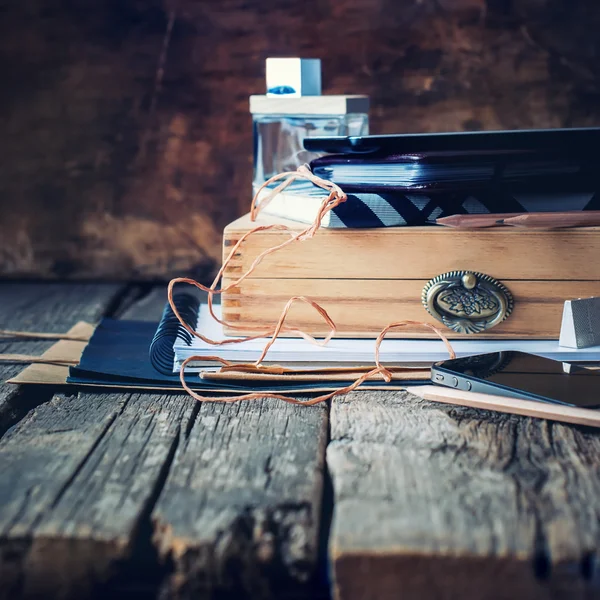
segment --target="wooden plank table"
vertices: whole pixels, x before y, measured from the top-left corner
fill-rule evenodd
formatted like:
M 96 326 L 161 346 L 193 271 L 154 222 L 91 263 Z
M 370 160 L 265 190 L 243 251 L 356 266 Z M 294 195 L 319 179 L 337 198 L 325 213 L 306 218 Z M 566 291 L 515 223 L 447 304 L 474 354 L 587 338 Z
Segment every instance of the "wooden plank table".
M 597 556 L 600 540 L 600 434 L 590 429 L 424 401 L 406 392 L 357 392 L 324 405 L 303 408 L 267 400 L 236 404 L 200 404 L 182 394 L 122 393 L 1 385 L 0 400 L 0 598 L 309 598 L 333 596 L 340 600 L 385 600 L 395 598 L 600 598 Z M 4 284 L 0 284 L 0 328 L 64 331 L 78 320 L 97 321 L 102 315 L 158 320 L 165 298 L 164 287 L 141 290 L 121 285 Z M 41 353 L 48 342 L 0 342 L 0 352 Z M 0 366 L 5 379 L 22 367 Z

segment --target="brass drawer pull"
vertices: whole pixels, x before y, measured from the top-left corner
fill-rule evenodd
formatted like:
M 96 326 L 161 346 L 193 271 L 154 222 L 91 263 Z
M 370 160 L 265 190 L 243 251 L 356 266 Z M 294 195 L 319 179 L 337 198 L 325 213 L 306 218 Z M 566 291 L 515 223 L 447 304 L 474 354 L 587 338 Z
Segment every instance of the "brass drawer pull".
M 503 321 L 511 314 L 513 307 L 513 297 L 509 290 L 499 281 L 482 273 L 467 271 L 453 271 L 439 275 L 431 280 L 424 286 L 422 294 L 422 302 L 427 311 L 434 317 L 456 332 L 464 334 L 478 333 L 494 327 Z

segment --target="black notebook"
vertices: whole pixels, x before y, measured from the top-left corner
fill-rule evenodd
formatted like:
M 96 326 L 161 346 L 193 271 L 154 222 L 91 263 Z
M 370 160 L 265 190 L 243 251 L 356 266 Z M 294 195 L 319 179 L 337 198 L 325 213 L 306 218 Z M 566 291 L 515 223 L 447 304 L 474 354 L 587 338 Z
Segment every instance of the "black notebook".
M 479 131 L 443 132 L 437 133 L 415 133 L 357 136 L 307 137 L 303 142 L 305 149 L 315 152 L 366 154 L 399 154 L 416 153 L 502 151 L 558 151 L 572 155 L 584 155 L 597 153 L 600 146 L 600 127 L 588 128 L 565 128 L 529 130 Z

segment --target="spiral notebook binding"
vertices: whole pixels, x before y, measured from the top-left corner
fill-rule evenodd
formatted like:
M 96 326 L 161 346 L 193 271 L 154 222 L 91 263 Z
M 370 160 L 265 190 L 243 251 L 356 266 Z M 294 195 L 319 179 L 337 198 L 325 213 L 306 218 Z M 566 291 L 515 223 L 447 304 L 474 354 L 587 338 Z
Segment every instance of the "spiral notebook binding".
M 193 336 L 182 326 L 168 303 L 164 309 L 156 332 L 150 345 L 149 354 L 150 361 L 154 369 L 164 374 L 172 374 L 175 356 L 173 348 L 175 342 L 178 338 L 184 341 L 187 345 L 191 345 Z M 183 319 L 192 329 L 196 328 L 198 320 L 200 301 L 192 295 L 183 293 L 174 295 L 173 301 Z

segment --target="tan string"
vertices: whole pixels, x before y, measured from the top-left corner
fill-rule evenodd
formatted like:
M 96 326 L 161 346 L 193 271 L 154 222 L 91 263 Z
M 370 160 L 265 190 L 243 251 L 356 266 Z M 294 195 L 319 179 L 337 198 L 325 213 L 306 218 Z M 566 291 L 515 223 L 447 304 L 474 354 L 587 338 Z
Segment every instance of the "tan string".
M 455 353 L 448 340 L 438 328 L 430 324 L 416 321 L 403 321 L 390 324 L 384 328 L 377 338 L 375 346 L 376 367 L 365 373 L 358 378 L 351 384 L 328 393 L 308 400 L 299 400 L 293 397 L 275 393 L 255 392 L 233 396 L 208 397 L 197 393 L 190 388 L 185 380 L 185 367 L 194 360 L 207 360 L 211 357 L 203 356 L 192 356 L 183 361 L 180 372 L 180 381 L 185 391 L 196 400 L 204 402 L 224 402 L 229 403 L 267 398 L 277 399 L 292 404 L 300 404 L 306 406 L 311 406 L 350 392 L 362 385 L 366 380 L 380 373 L 388 384 L 392 378 L 391 372 L 381 364 L 379 356 L 381 344 L 387 333 L 392 329 L 412 325 L 420 325 L 430 328 L 442 339 L 448 349 L 451 358 L 456 358 Z M 240 370 L 255 367 L 256 364 L 240 364 L 233 367 Z M 269 341 L 271 345 L 275 338 Z M 265 348 L 263 355 L 267 353 Z
M 312 224 L 298 232 L 283 224 L 277 224 L 257 226 L 244 234 L 232 248 L 216 276 L 212 284 L 208 287 L 190 278 L 176 278 L 170 281 L 167 292 L 168 300 L 172 310 L 184 328 L 192 335 L 212 345 L 223 345 L 272 336 L 277 329 L 265 324 L 265 331 L 250 337 L 229 339 L 218 341 L 212 340 L 199 333 L 185 323 L 173 301 L 173 288 L 178 283 L 190 284 L 207 293 L 209 310 L 212 318 L 225 327 L 240 331 L 256 330 L 256 327 L 237 323 L 229 323 L 217 317 L 213 308 L 213 296 L 227 291 L 243 282 L 260 264 L 267 256 L 295 242 L 310 239 L 314 236 L 327 212 L 346 201 L 347 196 L 336 184 L 314 176 L 306 164 L 296 171 L 281 173 L 269 179 L 258 189 L 251 203 L 251 218 L 254 222 L 259 212 L 274 196 L 275 189 L 280 191 L 298 179 L 306 179 L 329 192 L 328 196 L 324 199 Z M 228 265 L 236 254 L 242 243 L 250 236 L 258 232 L 267 230 L 284 231 L 289 233 L 289 239 L 264 251 L 258 255 L 244 274 L 223 288 L 216 289 Z M 322 345 L 328 341 L 319 341 L 299 329 L 286 327 L 280 329 L 281 332 L 290 333 L 300 336 L 312 343 Z M 302 297 L 304 301 L 317 310 L 334 330 L 331 336 L 335 334 L 335 327 L 323 308 L 310 299 Z M 258 204 L 258 198 L 264 188 L 281 179 L 285 180 Z M 290 309 L 286 304 L 285 312 Z
M 0 337 L 5 338 L 39 339 L 54 340 L 85 341 L 85 342 L 89 341 L 89 336 L 87 337 L 72 335 L 65 333 L 47 333 L 33 332 L 9 330 L 0 329 Z
M 304 402 L 281 394 L 259 392 L 217 398 L 203 396 L 193 391 L 185 382 L 185 368 L 191 361 L 216 359 L 225 366 L 221 369 L 242 371 L 259 369 L 273 343 L 282 332 L 295 334 L 314 344 L 325 345 L 332 339 L 336 331 L 335 324 L 324 308 L 312 299 L 302 296 L 292 297 L 287 303 L 275 327 L 264 326 L 266 331 L 248 337 L 213 340 L 204 336 L 185 323 L 173 300 L 173 287 L 179 283 L 190 284 L 207 293 L 209 311 L 213 319 L 225 327 L 240 331 L 256 330 L 256 325 L 245 325 L 237 323 L 229 323 L 217 317 L 213 308 L 213 296 L 227 291 L 237 286 L 247 278 L 267 256 L 297 242 L 311 239 L 318 230 L 325 215 L 347 199 L 346 194 L 336 184 L 313 175 L 308 166 L 304 164 L 295 171 L 278 174 L 262 184 L 252 199 L 250 214 L 251 220 L 255 221 L 258 214 L 273 198 L 299 178 L 308 180 L 329 192 L 328 196 L 324 199 L 312 224 L 297 234 L 284 224 L 277 224 L 257 226 L 243 234 L 230 251 L 211 285 L 207 287 L 190 278 L 174 278 L 169 282 L 167 294 L 170 307 L 182 326 L 192 335 L 212 345 L 232 344 L 259 338 L 271 337 L 256 363 L 234 365 L 216 357 L 204 356 L 192 356 L 183 361 L 180 372 L 180 378 L 183 388 L 194 398 L 200 401 L 233 402 L 263 398 L 279 399 L 294 404 L 313 405 L 354 390 L 372 376 L 380 374 L 388 384 L 392 378 L 391 372 L 380 363 L 379 348 L 388 330 L 409 325 L 427 327 L 436 333 L 444 342 L 452 359 L 456 356 L 449 341 L 439 329 L 431 324 L 417 321 L 402 321 L 387 325 L 378 336 L 375 345 L 375 368 L 363 374 L 350 385 Z M 260 253 L 245 272 L 238 279 L 219 289 L 216 288 L 227 267 L 243 242 L 251 235 L 265 230 L 286 231 L 291 235 L 289 239 Z M 330 327 L 330 331 L 324 340 L 319 340 L 297 328 L 284 326 L 290 307 L 297 301 L 306 303 L 316 310 Z M 273 183 L 281 180 L 280 184 L 259 202 L 258 199 L 262 191 Z
M 429 328 L 441 338 L 447 349 L 451 359 L 455 359 L 456 355 L 455 352 L 446 336 L 435 326 L 429 323 L 419 321 L 405 320 L 389 324 L 383 329 L 377 338 L 375 346 L 375 361 L 377 368 L 380 368 L 384 378 L 388 382 L 392 380 L 392 375 L 390 371 L 381 365 L 380 358 L 380 346 L 387 333 L 392 329 L 395 329 L 407 326 L 421 326 Z
M 295 233 L 287 226 L 278 224 L 255 227 L 243 235 L 233 247 L 209 288 L 190 278 L 176 278 L 170 281 L 168 288 L 168 301 L 173 312 L 183 327 L 191 334 L 212 345 L 223 345 L 271 336 L 259 358 L 253 363 L 234 364 L 220 357 L 212 355 L 193 356 L 183 361 L 180 372 L 180 381 L 187 393 L 199 401 L 216 402 L 233 402 L 263 398 L 279 399 L 289 403 L 310 406 L 350 392 L 358 387 L 368 379 L 378 374 L 389 384 L 393 373 L 380 363 L 380 346 L 388 331 L 392 329 L 407 326 L 424 326 L 435 332 L 445 344 L 452 359 L 456 356 L 449 341 L 439 329 L 431 324 L 418 321 L 401 321 L 387 325 L 377 337 L 375 345 L 375 367 L 359 377 L 350 385 L 306 401 L 280 394 L 257 392 L 234 396 L 208 397 L 195 393 L 185 381 L 185 368 L 190 362 L 198 360 L 219 362 L 222 366 L 221 371 L 285 373 L 290 370 L 279 366 L 266 367 L 261 364 L 277 337 L 283 332 L 297 334 L 314 344 L 325 345 L 333 338 L 336 332 L 335 324 L 324 308 L 312 299 L 302 296 L 294 296 L 287 302 L 275 327 L 265 326 L 265 332 L 248 337 L 214 341 L 202 335 L 185 323 L 173 300 L 173 288 L 178 283 L 191 284 L 208 293 L 208 303 L 211 316 L 222 325 L 233 329 L 244 330 L 255 329 L 255 327 L 228 323 L 215 316 L 213 308 L 213 294 L 224 292 L 238 285 L 254 271 L 265 257 L 297 241 L 302 241 L 312 238 L 319 228 L 325 214 L 346 200 L 346 195 L 336 184 L 315 177 L 305 164 L 296 171 L 276 175 L 263 184 L 252 200 L 251 219 L 255 220 L 258 213 L 271 201 L 273 197 L 299 178 L 304 178 L 329 191 L 329 195 L 323 202 L 313 223 L 299 233 Z M 221 289 L 216 288 L 226 268 L 240 246 L 251 234 L 267 230 L 289 231 L 290 239 L 262 252 L 240 278 Z M 304 302 L 316 310 L 330 328 L 329 333 L 323 340 L 319 340 L 297 328 L 285 327 L 285 321 L 294 302 Z M 88 342 L 88 338 L 66 334 L 56 334 L 0 330 L 0 336 L 34 339 L 60 339 Z M 77 360 L 55 360 L 19 354 L 0 355 L 0 361 L 69 365 L 78 364 Z M 280 179 L 284 180 L 258 204 L 257 199 L 264 188 Z
M 45 358 L 41 356 L 36 356 L 21 354 L 0 354 L 0 362 L 4 362 L 16 364 L 31 364 L 35 363 L 40 364 L 46 364 L 62 366 L 76 365 L 79 364 L 79 360 L 73 359 L 57 359 Z
M 50 340 L 89 341 L 89 337 L 85 337 L 63 333 L 47 333 L 7 330 L 2 329 L 0 332 L 0 338 L 11 338 L 35 340 L 37 339 L 44 340 Z M 40 356 L 35 356 L 23 354 L 7 353 L 2 353 L 0 356 L 0 362 L 16 364 L 34 364 L 32 363 L 57 365 L 62 366 L 77 365 L 79 361 L 68 359 L 51 359 Z

